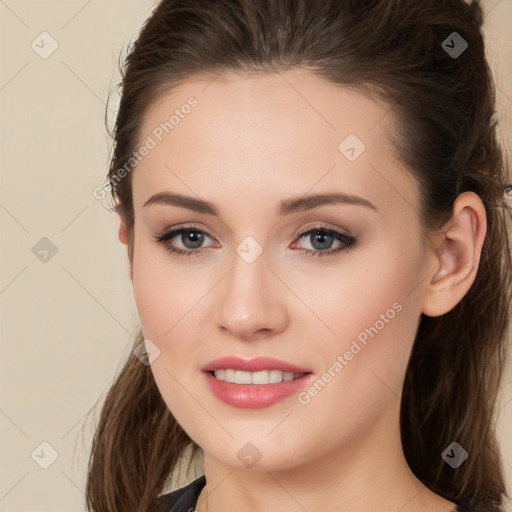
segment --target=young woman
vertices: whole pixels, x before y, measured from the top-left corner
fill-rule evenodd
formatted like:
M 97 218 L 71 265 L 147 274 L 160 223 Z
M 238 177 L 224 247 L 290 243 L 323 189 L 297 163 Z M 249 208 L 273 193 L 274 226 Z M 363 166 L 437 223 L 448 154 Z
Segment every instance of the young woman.
M 504 511 L 507 496 L 495 431 L 496 399 L 502 373 L 511 308 L 511 250 L 508 236 L 512 195 L 495 130 L 495 96 L 481 31 L 483 16 L 478 2 L 427 0 L 162 0 L 142 29 L 126 60 L 109 180 L 120 221 L 119 239 L 127 245 L 131 280 L 142 327 L 131 355 L 106 398 L 93 444 L 86 493 L 89 512 L 152 511 L 379 512 Z M 164 492 L 164 485 L 177 471 L 187 449 L 204 457 L 204 474 L 174 492 Z

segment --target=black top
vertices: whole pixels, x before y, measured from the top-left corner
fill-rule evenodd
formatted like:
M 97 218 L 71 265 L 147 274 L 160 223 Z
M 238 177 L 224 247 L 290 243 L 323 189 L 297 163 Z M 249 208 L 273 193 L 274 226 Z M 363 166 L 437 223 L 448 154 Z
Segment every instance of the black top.
M 155 512 L 194 512 L 198 498 L 203 488 L 206 484 L 206 480 L 205 475 L 202 475 L 185 486 L 165 495 L 162 495 L 158 498 L 157 505 Z M 471 508 L 463 508 L 457 506 L 456 512 L 471 512 Z
M 163 495 L 158 498 L 157 505 L 155 512 L 194 512 L 197 501 L 202 489 L 206 484 L 206 480 L 205 475 L 202 475 L 185 486 L 178 489 L 170 493 Z

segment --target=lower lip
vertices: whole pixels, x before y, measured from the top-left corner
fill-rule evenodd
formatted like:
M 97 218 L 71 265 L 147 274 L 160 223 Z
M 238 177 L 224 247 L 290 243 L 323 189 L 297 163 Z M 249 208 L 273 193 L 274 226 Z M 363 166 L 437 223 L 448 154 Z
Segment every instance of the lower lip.
M 300 391 L 308 382 L 311 378 L 313 374 L 310 373 L 291 381 L 283 381 L 279 383 L 265 384 L 239 384 L 223 381 L 216 378 L 211 373 L 205 372 L 206 379 L 210 389 L 217 398 L 223 402 L 230 405 L 241 408 L 261 408 L 269 406 L 283 399 Z

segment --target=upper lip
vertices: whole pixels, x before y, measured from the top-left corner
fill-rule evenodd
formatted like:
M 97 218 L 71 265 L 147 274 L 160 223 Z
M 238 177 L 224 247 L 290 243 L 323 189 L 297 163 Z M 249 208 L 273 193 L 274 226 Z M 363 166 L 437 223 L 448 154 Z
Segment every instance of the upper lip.
M 276 359 L 267 357 L 259 357 L 248 360 L 233 356 L 229 356 L 213 360 L 202 368 L 203 371 L 208 372 L 220 369 L 233 369 L 242 371 L 253 372 L 265 370 L 280 370 L 284 372 L 290 372 L 298 374 L 303 373 L 310 373 L 310 370 Z

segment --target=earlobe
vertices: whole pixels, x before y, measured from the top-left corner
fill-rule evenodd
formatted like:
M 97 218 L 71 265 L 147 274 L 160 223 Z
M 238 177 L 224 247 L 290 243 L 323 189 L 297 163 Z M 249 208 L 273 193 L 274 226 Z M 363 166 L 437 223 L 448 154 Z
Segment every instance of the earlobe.
M 128 241 L 128 234 L 126 225 L 122 219 L 121 218 L 118 233 L 119 240 L 124 244 L 127 245 Z
M 467 192 L 459 195 L 454 205 L 454 214 L 445 232 L 439 236 L 433 250 L 436 267 L 434 275 L 427 283 L 423 298 L 422 311 L 425 315 L 433 317 L 442 315 L 454 308 L 467 293 L 475 279 L 479 264 L 481 253 L 486 231 L 486 219 L 485 208 L 480 198 L 474 192 Z
M 120 221 L 120 225 L 118 231 L 118 235 L 119 239 L 123 244 L 127 245 L 128 252 L 129 266 L 129 276 L 131 281 L 133 282 L 133 268 L 130 259 L 131 259 L 129 242 L 128 229 L 125 223 L 121 217 Z

